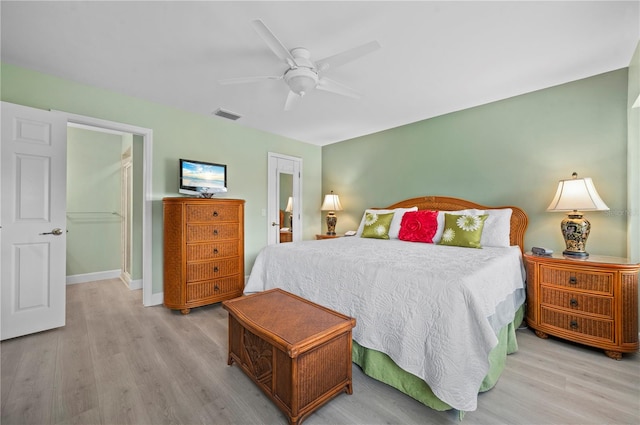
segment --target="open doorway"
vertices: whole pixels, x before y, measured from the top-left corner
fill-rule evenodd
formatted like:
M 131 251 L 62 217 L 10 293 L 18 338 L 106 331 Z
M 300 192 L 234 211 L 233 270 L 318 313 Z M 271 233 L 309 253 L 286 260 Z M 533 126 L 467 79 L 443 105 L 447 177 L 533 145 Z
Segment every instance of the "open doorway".
M 132 233 L 139 232 L 141 244 L 141 280 L 143 305 L 147 306 L 163 304 L 163 292 L 153 292 L 152 267 L 152 208 L 151 201 L 152 155 L 153 133 L 151 129 L 79 115 L 57 111 L 55 112 L 65 116 L 68 124 L 91 127 L 106 131 L 118 132 L 131 134 L 134 139 L 139 138 L 140 142 L 141 167 L 137 167 L 140 174 L 141 186 L 138 192 L 134 191 L 132 198 L 132 205 L 139 205 L 141 212 L 140 224 L 132 226 Z M 133 240 L 136 240 L 136 236 L 132 235 Z
M 129 289 L 142 289 L 142 234 L 139 230 L 142 219 L 142 208 L 140 196 L 134 199 L 134 193 L 142 193 L 142 139 L 129 133 L 70 123 L 67 130 L 67 249 L 66 264 L 67 284 L 115 278 L 119 277 Z

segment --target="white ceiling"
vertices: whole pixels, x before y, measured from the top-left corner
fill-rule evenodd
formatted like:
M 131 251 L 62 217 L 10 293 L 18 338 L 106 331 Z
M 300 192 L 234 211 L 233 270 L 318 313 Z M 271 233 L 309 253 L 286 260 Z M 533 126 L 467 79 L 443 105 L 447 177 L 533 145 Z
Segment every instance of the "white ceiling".
M 328 144 L 629 66 L 640 35 L 640 9 L 638 1 L 502 2 L 367 1 L 315 2 L 173 1 L 111 2 L 17 2 L 1 1 L 1 61 L 219 119 L 211 114 L 220 107 L 243 116 L 235 123 L 318 145 Z M 260 75 L 281 75 L 287 67 L 270 50 L 251 25 L 253 19 L 262 19 L 285 46 L 309 48 L 315 61 L 376 39 L 382 49 L 326 73 L 327 77 L 340 82 L 363 94 L 359 100 L 315 90 L 307 94 L 293 111 L 282 111 L 288 90 L 281 79 L 241 85 L 219 85 L 219 79 Z

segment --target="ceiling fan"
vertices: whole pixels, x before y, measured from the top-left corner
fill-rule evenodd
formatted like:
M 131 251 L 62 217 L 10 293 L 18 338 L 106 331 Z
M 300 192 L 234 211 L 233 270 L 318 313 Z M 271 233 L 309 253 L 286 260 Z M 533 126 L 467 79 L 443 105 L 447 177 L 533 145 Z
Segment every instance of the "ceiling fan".
M 288 85 L 289 91 L 284 107 L 286 111 L 293 109 L 302 97 L 312 90 L 316 89 L 354 98 L 360 98 L 359 94 L 350 88 L 338 82 L 324 76 L 324 72 L 357 59 L 380 48 L 380 44 L 376 40 L 315 62 L 311 60 L 311 55 L 308 49 L 300 47 L 288 50 L 261 20 L 255 20 L 251 23 L 256 31 L 269 47 L 288 67 L 281 76 L 261 76 L 234 78 L 219 80 L 219 83 L 224 85 L 257 82 L 267 80 L 283 80 Z

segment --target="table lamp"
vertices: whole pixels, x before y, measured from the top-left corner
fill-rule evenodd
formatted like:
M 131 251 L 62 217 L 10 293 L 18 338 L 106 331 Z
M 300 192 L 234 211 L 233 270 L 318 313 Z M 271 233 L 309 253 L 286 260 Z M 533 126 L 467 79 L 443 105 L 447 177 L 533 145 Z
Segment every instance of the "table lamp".
M 591 226 L 588 220 L 584 219 L 582 211 L 598 211 L 609 210 L 609 208 L 600 197 L 597 192 L 591 178 L 578 178 L 577 172 L 574 172 L 571 179 L 560 180 L 558 186 L 555 196 L 546 211 L 559 212 L 557 211 L 567 212 L 567 216 L 561 223 L 561 229 L 567 249 L 562 253 L 566 256 L 580 258 L 585 258 L 589 255 L 586 251 L 586 242 L 589 235 Z
M 340 202 L 338 195 L 335 195 L 332 190 L 330 194 L 325 195 L 321 208 L 322 211 L 329 211 L 326 217 L 327 223 L 327 235 L 335 235 L 335 227 L 337 222 L 337 218 L 334 211 L 340 211 L 343 209 Z

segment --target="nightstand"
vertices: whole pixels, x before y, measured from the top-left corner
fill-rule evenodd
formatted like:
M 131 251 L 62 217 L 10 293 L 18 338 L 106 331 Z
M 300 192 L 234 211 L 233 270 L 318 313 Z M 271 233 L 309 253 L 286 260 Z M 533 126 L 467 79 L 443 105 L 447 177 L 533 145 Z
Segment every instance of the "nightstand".
M 587 345 L 603 349 L 606 355 L 619 361 L 623 353 L 635 352 L 639 349 L 638 334 L 638 277 L 640 266 L 623 258 L 592 255 L 585 259 L 572 259 L 559 254 L 548 256 L 536 256 L 529 252 L 524 255 L 527 274 L 527 308 L 526 319 L 528 324 L 540 338 L 546 338 L 551 335 Z
M 292 232 L 288 230 L 280 230 L 280 243 L 292 242 Z
M 316 240 L 331 239 L 340 237 L 343 235 L 334 235 L 320 234 L 316 234 Z

